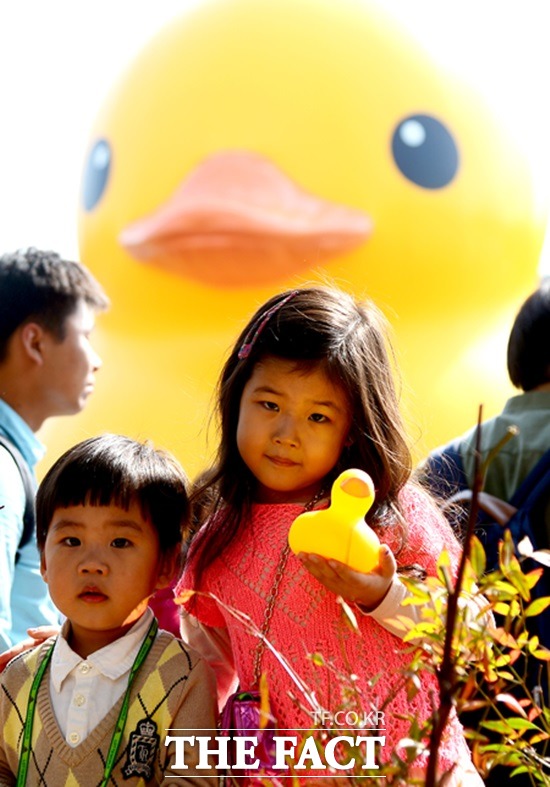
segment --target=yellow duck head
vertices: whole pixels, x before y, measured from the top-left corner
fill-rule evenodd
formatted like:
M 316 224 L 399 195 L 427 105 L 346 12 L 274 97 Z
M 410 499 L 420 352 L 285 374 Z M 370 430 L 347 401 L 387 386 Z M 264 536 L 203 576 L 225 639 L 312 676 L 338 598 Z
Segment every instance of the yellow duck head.
M 107 429 L 152 438 L 175 451 L 192 473 L 202 467 L 208 452 L 201 432 L 212 404 L 213 387 L 227 348 L 254 309 L 273 292 L 308 281 L 329 280 L 376 301 L 390 319 L 406 385 L 404 398 L 429 447 L 471 424 L 481 398 L 497 407 L 507 393 L 504 355 L 492 350 L 495 335 L 503 340 L 519 301 L 534 287 L 544 220 L 535 206 L 531 177 L 521 151 L 470 90 L 454 81 L 368 0 L 278 0 L 212 0 L 195 6 L 149 43 L 109 97 L 95 123 L 84 173 L 79 222 L 82 259 L 102 281 L 113 302 L 111 312 L 101 318 L 98 340 L 105 361 L 98 390 L 86 412 L 47 437 L 52 454 L 84 435 Z
M 291 550 L 295 553 L 315 553 L 328 559 L 332 558 L 347 565 L 355 570 L 367 573 L 377 566 L 379 561 L 380 542 L 375 532 L 366 523 L 364 518 L 374 502 L 375 496 L 372 478 L 366 473 L 358 469 L 348 469 L 340 474 L 333 483 L 331 494 L 331 503 L 328 509 L 304 512 L 294 520 L 289 531 L 288 539 Z

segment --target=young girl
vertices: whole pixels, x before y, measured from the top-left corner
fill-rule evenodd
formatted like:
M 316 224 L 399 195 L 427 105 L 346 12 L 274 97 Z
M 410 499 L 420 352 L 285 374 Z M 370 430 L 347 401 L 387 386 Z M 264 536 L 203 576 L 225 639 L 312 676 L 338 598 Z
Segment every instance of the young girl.
M 313 725 L 312 716 L 298 706 L 305 702 L 282 664 L 227 608 L 247 614 L 316 696 L 322 706 L 333 711 L 346 707 L 336 675 L 355 673 L 366 709 L 379 708 L 395 689 L 400 671 L 411 660 L 389 620 L 406 612 L 398 607 L 407 593 L 395 568 L 416 564 L 433 576 L 439 554 L 447 548 L 456 567 L 461 550 L 449 527 L 422 492 L 409 483 L 411 460 L 398 407 L 381 315 L 372 304 L 359 304 L 349 295 L 335 289 L 312 287 L 280 293 L 260 308 L 239 337 L 222 372 L 219 384 L 220 444 L 216 462 L 195 495 L 206 521 L 192 543 L 186 569 L 175 593 L 191 589 L 202 591 L 185 602 L 184 637 L 209 660 L 217 674 L 220 706 L 237 681 L 242 690 L 256 688 L 260 670 L 267 678 L 271 709 L 280 728 L 305 731 Z M 326 507 L 332 481 L 345 468 L 365 469 L 373 479 L 377 499 L 366 517 L 383 542 L 378 568 L 364 575 L 330 559 L 289 552 L 287 538 L 292 521 L 306 508 Z M 399 716 L 413 714 L 421 720 L 430 715 L 437 680 L 424 674 L 422 688 L 411 701 L 401 689 L 384 711 L 387 752 L 409 733 L 409 724 Z M 471 763 L 459 722 L 452 718 L 440 752 L 440 769 L 446 771 L 459 762 L 448 784 L 482 785 Z M 356 604 L 360 636 L 350 630 L 336 597 Z M 315 666 L 307 654 L 320 653 L 333 668 Z M 209 592 L 223 603 L 204 595 Z

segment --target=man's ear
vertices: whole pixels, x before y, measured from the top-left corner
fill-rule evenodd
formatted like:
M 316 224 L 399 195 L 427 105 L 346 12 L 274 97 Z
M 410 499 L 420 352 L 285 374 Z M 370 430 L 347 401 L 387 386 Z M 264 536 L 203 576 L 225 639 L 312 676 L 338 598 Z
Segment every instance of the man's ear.
M 42 365 L 43 361 L 43 356 L 44 342 L 46 331 L 42 326 L 35 322 L 28 322 L 23 325 L 20 330 L 21 343 L 26 354 L 31 359 L 36 363 Z
M 47 576 L 47 572 L 45 556 L 44 552 L 42 552 L 40 558 L 40 572 L 43 579 L 47 584 L 48 581 Z
M 167 587 L 171 585 L 180 567 L 181 555 L 181 547 L 178 545 L 162 556 L 159 574 L 155 588 L 157 590 Z

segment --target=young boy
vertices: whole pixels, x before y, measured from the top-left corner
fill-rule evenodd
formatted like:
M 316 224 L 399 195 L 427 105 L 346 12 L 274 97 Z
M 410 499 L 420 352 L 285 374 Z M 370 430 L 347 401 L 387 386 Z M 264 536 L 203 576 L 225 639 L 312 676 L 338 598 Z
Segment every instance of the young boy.
M 0 784 L 47 784 L 52 785 L 171 784 L 175 775 L 180 785 L 212 785 L 218 781 L 215 770 L 195 770 L 198 759 L 193 747 L 185 750 L 186 769 L 171 769 L 177 758 L 173 741 L 166 747 L 165 736 L 216 735 L 214 677 L 201 658 L 168 632 L 160 631 L 147 602 L 156 589 L 168 586 L 177 570 L 184 526 L 189 516 L 186 478 L 172 456 L 122 436 L 106 435 L 86 440 L 67 451 L 46 474 L 37 494 L 37 539 L 41 555 L 41 570 L 54 602 L 66 619 L 59 636 L 14 659 L 0 677 Z

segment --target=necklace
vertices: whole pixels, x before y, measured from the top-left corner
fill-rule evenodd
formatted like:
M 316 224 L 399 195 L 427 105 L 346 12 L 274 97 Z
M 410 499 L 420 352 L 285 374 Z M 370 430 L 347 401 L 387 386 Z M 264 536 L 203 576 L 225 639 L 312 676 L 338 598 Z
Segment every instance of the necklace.
M 109 780 L 115 761 L 122 737 L 128 714 L 131 686 L 138 672 L 149 652 L 155 639 L 159 627 L 155 618 L 150 626 L 129 673 L 128 683 L 112 737 L 100 787 L 105 787 Z M 22 747 L 17 776 L 16 787 L 25 787 L 32 745 L 32 736 L 34 717 L 39 687 L 52 657 L 55 641 L 54 641 L 40 664 L 33 681 L 29 695 L 23 735 Z
M 258 687 L 261 671 L 261 662 L 265 647 L 265 642 L 275 608 L 275 606 L 280 586 L 290 551 L 290 547 L 287 540 L 284 546 L 276 568 L 273 585 L 271 591 L 267 600 L 263 623 L 260 632 L 260 636 L 255 649 L 253 667 L 253 675 L 254 685 Z M 326 490 L 322 487 L 304 507 L 304 511 L 311 511 L 326 494 Z

